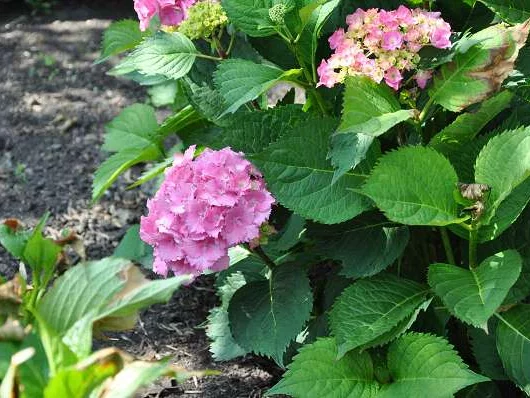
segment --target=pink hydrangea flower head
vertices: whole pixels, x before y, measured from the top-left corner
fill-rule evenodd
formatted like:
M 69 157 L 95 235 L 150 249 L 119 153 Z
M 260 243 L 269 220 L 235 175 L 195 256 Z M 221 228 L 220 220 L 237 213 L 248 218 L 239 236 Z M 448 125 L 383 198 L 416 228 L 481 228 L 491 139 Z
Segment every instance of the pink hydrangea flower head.
M 358 9 L 352 14 L 346 17 L 347 29 L 339 29 L 330 36 L 329 41 L 330 47 L 333 52 L 329 59 L 322 61 L 318 69 L 319 80 L 318 86 L 332 87 L 338 83 L 342 83 L 347 76 L 354 76 L 365 75 L 378 82 L 384 79 L 385 83 L 396 90 L 400 87 L 404 75 L 410 71 L 414 72 L 419 63 L 420 59 L 418 52 L 425 46 L 431 45 L 438 48 L 448 48 L 452 45 L 450 41 L 451 29 L 450 25 L 443 20 L 439 12 L 429 12 L 418 8 L 410 9 L 401 5 L 398 9 L 389 11 L 374 8 L 366 10 Z M 424 83 L 420 74 L 419 80 L 420 84 Z
M 187 18 L 188 14 L 187 10 L 197 1 L 195 0 L 134 0 L 134 7 L 140 21 L 140 27 L 142 31 L 147 29 L 152 18 L 158 13 L 162 25 L 169 26 L 178 26 L 181 22 Z
M 148 215 L 141 218 L 140 233 L 141 239 L 154 247 L 154 271 L 162 275 L 175 274 L 191 274 L 196 276 L 207 270 L 218 271 L 228 267 L 228 248 L 237 244 L 251 241 L 259 236 L 259 228 L 269 217 L 274 200 L 258 170 L 239 153 L 227 148 L 217 151 L 207 149 L 194 160 L 195 147 L 191 146 L 184 154 L 176 155 L 172 166 L 166 170 L 164 181 L 155 195 L 147 204 Z

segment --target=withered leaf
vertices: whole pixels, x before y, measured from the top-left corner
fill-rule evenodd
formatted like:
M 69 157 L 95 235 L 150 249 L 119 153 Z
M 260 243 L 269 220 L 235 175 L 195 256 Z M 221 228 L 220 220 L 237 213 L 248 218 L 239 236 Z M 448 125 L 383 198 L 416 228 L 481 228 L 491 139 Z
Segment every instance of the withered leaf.
M 485 193 L 490 191 L 491 187 L 489 185 L 485 184 L 472 183 L 470 184 L 462 183 L 458 182 L 458 187 L 462 196 L 467 199 L 475 201 L 483 199 Z

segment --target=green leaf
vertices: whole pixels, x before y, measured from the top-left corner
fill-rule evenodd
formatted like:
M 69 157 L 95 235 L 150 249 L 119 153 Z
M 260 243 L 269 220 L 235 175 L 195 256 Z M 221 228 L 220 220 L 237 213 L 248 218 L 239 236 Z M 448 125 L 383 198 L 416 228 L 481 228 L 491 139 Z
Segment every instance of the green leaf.
M 347 352 L 356 348 L 365 348 L 371 346 L 371 342 L 389 331 L 411 315 L 425 300 L 428 292 L 428 288 L 415 282 L 399 278 L 389 274 L 381 274 L 371 278 L 359 280 L 345 290 L 336 301 L 330 313 L 330 325 L 332 333 L 336 338 L 338 347 L 338 354 L 340 358 Z M 387 343 L 379 340 L 377 344 Z
M 139 27 L 138 21 L 127 19 L 126 20 L 116 21 L 111 24 L 104 32 L 100 58 L 95 62 L 99 63 L 105 61 L 110 57 L 121 53 L 131 49 L 138 45 L 143 40 L 143 35 Z
M 313 10 L 299 34 L 299 38 L 297 43 L 297 47 L 300 59 L 305 63 L 305 67 L 312 71 L 313 81 L 316 82 L 317 78 L 315 62 L 315 57 L 318 46 L 318 40 L 321 34 L 322 29 L 335 9 L 340 4 L 340 0 L 331 0 L 320 4 L 316 1 L 305 7 Z M 302 15 L 303 8 L 299 11 Z
M 159 140 L 164 138 L 171 134 L 175 134 L 181 132 L 196 123 L 201 121 L 203 118 L 190 104 L 179 111 L 165 119 L 162 123 L 156 130 L 156 136 Z
M 333 119 L 316 119 L 301 124 L 272 144 L 262 152 L 250 158 L 264 174 L 269 188 L 279 202 L 299 215 L 305 218 L 328 224 L 338 223 L 352 218 L 371 207 L 370 200 L 352 190 L 358 189 L 367 175 L 354 172 L 347 173 L 332 185 L 334 171 L 326 158 L 325 153 L 322 149 L 327 147 L 330 133 L 334 130 L 336 123 Z
M 450 312 L 461 320 L 476 327 L 485 328 L 488 320 L 502 303 L 511 288 L 517 280 L 521 271 L 521 256 L 514 250 L 507 250 L 487 258 L 477 267 L 469 270 L 448 264 L 434 264 L 429 267 L 428 276 L 429 284 L 444 303 Z
M 18 259 L 22 259 L 25 248 L 30 235 L 31 231 L 25 231 L 20 228 L 16 229 L 13 229 L 5 224 L 0 224 L 0 243 L 4 248 L 5 250 Z
M 328 258 L 334 259 L 342 262 L 342 269 L 340 274 L 351 278 L 357 278 L 375 275 L 389 266 L 402 254 L 409 240 L 409 232 L 407 227 L 403 226 L 399 227 L 390 222 L 383 220 L 379 217 L 366 217 L 362 216 L 346 223 L 334 226 L 311 225 L 309 231 L 311 237 L 316 239 L 317 251 Z
M 182 34 L 178 32 L 168 33 L 160 31 L 153 36 L 147 38 L 119 65 L 115 69 L 121 69 L 120 74 L 137 70 L 141 73 L 152 76 L 157 75 L 161 75 L 169 79 L 178 79 L 184 76 L 189 72 L 193 65 L 197 56 L 198 52 L 192 41 Z
M 341 397 L 370 398 L 376 398 L 380 385 L 375 379 L 373 362 L 368 352 L 350 352 L 337 361 L 337 346 L 333 338 L 318 339 L 315 343 L 301 347 L 299 354 L 295 356 L 293 361 L 289 366 L 281 381 L 268 391 L 267 396 L 279 394 L 285 394 L 297 398 L 337 398 Z
M 470 371 L 450 344 L 443 338 L 427 334 L 413 333 L 407 333 L 392 343 L 388 350 L 388 369 L 392 377 L 392 382 L 382 386 L 377 398 L 394 398 L 398 397 L 417 398 L 424 398 L 427 391 L 430 398 L 448 398 L 464 387 L 490 380 L 485 377 Z
M 216 87 L 226 102 L 228 107 L 222 114 L 233 113 L 241 106 L 247 102 L 254 100 L 281 80 L 289 80 L 291 76 L 298 74 L 300 70 L 294 70 L 284 71 L 274 66 L 263 64 L 258 64 L 251 61 L 240 59 L 230 59 L 221 62 L 214 74 L 214 80 Z
M 455 396 L 458 398 L 502 398 L 502 394 L 497 386 L 494 382 L 481 382 L 483 383 L 473 385 L 462 390 Z
M 497 351 L 496 340 L 496 330 L 497 322 L 496 318 L 491 318 L 488 324 L 488 334 L 483 329 L 473 328 L 468 329 L 473 355 L 479 366 L 481 372 L 486 376 L 494 380 L 506 380 L 507 377 L 504 371 L 503 366 Z
M 434 77 L 432 87 L 429 91 L 430 99 L 450 111 L 459 112 L 470 105 L 484 100 L 499 89 L 502 83 L 513 69 L 519 50 L 525 43 L 528 33 L 528 26 L 519 25 L 509 27 L 499 24 L 487 28 L 471 36 L 469 40 L 478 43 L 465 51 L 457 53 L 451 63 L 442 65 L 440 72 Z
M 152 145 L 156 146 L 160 144 L 155 134 L 158 128 L 158 124 L 156 119 L 155 110 L 150 106 L 142 104 L 134 104 L 124 109 L 116 118 L 105 126 L 105 140 L 102 149 L 109 152 L 118 152 L 126 149 L 137 148 L 144 148 Z
M 513 381 L 528 395 L 530 395 L 530 305 L 526 304 L 521 304 L 502 314 L 498 315 L 499 321 L 496 333 L 497 337 L 497 349 L 507 375 Z
M 39 277 L 43 284 L 47 283 L 52 276 L 60 253 L 62 248 L 52 240 L 44 237 L 42 231 L 48 216 L 47 214 L 41 218 L 41 219 L 29 237 L 24 249 L 23 258 L 25 263 L 30 266 L 33 272 L 38 273 L 33 277 Z
M 464 113 L 460 115 L 449 125 L 431 139 L 429 145 L 437 149 L 440 144 L 450 144 L 455 143 L 462 144 L 473 140 L 487 124 L 509 105 L 513 97 L 511 92 L 504 90 L 491 98 L 484 101 L 476 111 Z
M 408 225 L 429 225 L 442 226 L 463 221 L 458 216 L 457 204 L 452 196 L 458 179 L 452 166 L 447 159 L 432 149 L 424 147 L 404 147 L 383 156 L 375 167 L 363 188 L 363 192 L 371 198 L 390 220 Z
M 218 361 L 223 361 L 230 360 L 236 357 L 244 355 L 248 352 L 236 343 L 231 333 L 229 321 L 228 307 L 231 299 L 236 291 L 251 281 L 266 280 L 263 276 L 258 273 L 245 273 L 237 272 L 228 276 L 223 284 L 219 289 L 219 293 L 221 300 L 221 306 L 214 307 L 210 312 L 206 329 L 206 334 L 211 341 L 210 346 L 210 351 L 214 359 Z
M 137 224 L 130 227 L 114 251 L 112 256 L 128 259 L 137 263 L 138 263 L 147 268 L 151 268 L 153 263 L 153 250 L 151 246 L 142 241 L 139 234 L 140 226 Z
M 480 220 L 480 226 L 491 225 L 489 229 L 479 232 L 479 237 L 481 241 L 493 239 L 511 225 L 522 211 L 530 198 L 530 128 L 522 128 L 515 130 L 509 131 L 492 138 L 478 155 L 475 166 L 475 182 L 490 185 L 491 191 L 486 202 L 486 211 Z M 497 166 L 502 163 L 502 167 Z
M 401 106 L 390 88 L 385 85 L 380 85 L 366 77 L 347 78 L 344 95 L 342 119 L 337 131 L 332 137 L 332 147 L 329 155 L 333 165 L 337 168 L 335 179 L 341 176 L 350 169 L 356 167 L 365 157 L 367 152 L 375 137 L 380 136 L 394 126 L 414 116 L 414 110 L 401 110 Z
M 228 107 L 225 100 L 218 91 L 214 90 L 206 85 L 200 86 L 188 79 L 187 79 L 184 87 L 190 103 L 196 110 L 200 114 L 205 118 L 219 125 L 224 125 L 224 121 L 229 118 L 222 118 L 222 114 Z
M 221 3 L 223 8 L 226 12 L 229 19 L 235 26 L 250 36 L 255 37 L 260 37 L 269 36 L 275 34 L 276 32 L 273 24 L 269 17 L 269 10 L 275 3 L 271 0 L 222 0 Z
M 98 200 L 104 193 L 124 171 L 139 163 L 145 162 L 158 159 L 160 155 L 159 149 L 152 146 L 145 148 L 131 148 L 123 150 L 114 154 L 103 162 L 98 168 L 94 176 L 92 187 L 92 201 Z
M 218 148 L 229 146 L 236 151 L 243 151 L 246 155 L 260 152 L 284 134 L 311 116 L 302 111 L 301 107 L 297 105 L 290 105 L 277 107 L 263 111 L 258 111 L 248 112 L 242 115 L 232 116 L 229 123 L 223 130 L 223 132 L 214 143 L 214 146 Z
M 478 0 L 484 4 L 494 12 L 502 19 L 507 22 L 512 24 L 516 23 L 520 23 L 525 21 L 530 18 L 530 6 L 527 0 Z
M 171 166 L 174 160 L 172 156 L 160 162 L 155 163 L 148 166 L 148 167 L 135 182 L 126 188 L 129 189 L 136 187 L 145 183 L 163 174 L 166 169 Z
M 309 318 L 313 303 L 313 300 L 308 278 L 302 269 L 291 264 L 284 264 L 274 269 L 268 281 L 260 281 L 248 283 L 236 292 L 230 302 L 228 310 L 231 330 L 236 342 L 246 350 L 272 357 L 278 364 L 283 365 L 283 355 L 291 341 L 298 335 Z
M 282 251 L 287 251 L 299 243 L 301 238 L 306 230 L 306 220 L 296 214 L 292 214 L 287 222 L 278 239 L 274 241 L 274 245 L 275 249 Z

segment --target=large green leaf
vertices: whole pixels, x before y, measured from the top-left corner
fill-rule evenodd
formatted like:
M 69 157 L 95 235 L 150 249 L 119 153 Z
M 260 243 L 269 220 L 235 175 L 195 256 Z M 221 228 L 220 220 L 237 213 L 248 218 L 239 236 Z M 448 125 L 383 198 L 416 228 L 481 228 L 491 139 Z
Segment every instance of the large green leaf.
M 459 112 L 470 105 L 482 101 L 499 89 L 502 83 L 513 69 L 519 50 L 525 43 L 528 33 L 528 26 L 520 25 L 509 27 L 499 24 L 487 28 L 471 36 L 468 40 L 477 43 L 466 51 L 457 53 L 452 62 L 442 66 L 439 74 L 434 77 L 432 86 L 429 92 L 431 100 L 449 110 L 455 112 Z
M 304 270 L 291 264 L 284 264 L 275 268 L 268 280 L 248 283 L 234 293 L 228 308 L 231 330 L 236 342 L 245 349 L 263 355 L 271 356 L 278 364 L 283 365 L 283 356 L 290 342 L 298 335 L 309 318 L 313 303 L 312 295 L 308 280 Z
M 134 104 L 122 110 L 120 114 L 105 126 L 105 140 L 102 149 L 109 152 L 118 152 L 125 149 L 147 147 L 152 145 L 156 146 L 159 145 L 155 134 L 158 126 L 154 109 L 150 106 L 143 104 Z
M 197 56 L 198 52 L 192 41 L 182 34 L 178 32 L 169 33 L 160 31 L 153 36 L 147 38 L 119 65 L 113 71 L 117 74 L 122 74 L 131 72 L 136 70 L 143 74 L 152 76 L 156 75 L 160 75 L 170 79 L 178 79 L 184 76 L 189 72 L 193 65 Z
M 333 119 L 316 119 L 301 124 L 272 144 L 262 152 L 250 157 L 253 161 L 264 174 L 269 188 L 280 203 L 305 218 L 328 224 L 338 223 L 352 218 L 371 207 L 370 200 L 352 190 L 359 188 L 366 175 L 355 171 L 347 173 L 336 182 L 332 183 L 334 171 L 327 160 L 323 148 L 327 147 L 330 133 L 334 130 L 336 123 Z
M 484 4 L 494 12 L 500 16 L 504 21 L 511 23 L 520 23 L 526 21 L 530 16 L 530 5 L 528 0 L 478 0 Z
M 152 146 L 145 148 L 129 148 L 116 153 L 111 156 L 102 163 L 98 168 L 94 176 L 92 187 L 92 200 L 95 201 L 99 199 L 104 193 L 124 171 L 139 163 L 155 160 L 157 160 L 160 156 L 159 148 Z
M 235 292 L 249 282 L 254 281 L 264 281 L 265 279 L 262 275 L 257 272 L 235 272 L 226 278 L 223 285 L 219 287 L 218 291 L 221 301 L 221 305 L 212 309 L 208 317 L 208 323 L 206 329 L 206 335 L 211 339 L 210 350 L 214 359 L 218 361 L 226 361 L 245 354 L 248 352 L 236 343 L 232 335 L 230 328 L 228 310 L 229 303 Z M 257 271 L 260 268 L 255 267 Z
M 58 260 L 59 254 L 63 249 L 51 239 L 44 237 L 42 233 L 45 223 L 47 219 L 47 215 L 44 215 L 29 237 L 24 249 L 23 256 L 23 261 L 35 272 L 34 277 L 41 279 L 41 283 L 44 285 L 50 280 L 55 270 L 55 266 Z
M 329 156 L 333 165 L 337 168 L 335 178 L 340 177 L 350 169 L 356 167 L 365 157 L 367 152 L 375 137 L 384 133 L 397 124 L 412 117 L 415 113 L 411 110 L 401 110 L 401 106 L 389 86 L 378 84 L 366 77 L 354 77 L 346 80 L 346 86 L 344 94 L 342 119 L 337 131 L 332 137 L 332 146 Z
M 487 184 L 492 188 L 486 202 L 486 211 L 479 224 L 490 227 L 478 233 L 481 241 L 493 239 L 510 226 L 524 208 L 530 198 L 530 128 L 522 128 L 515 130 L 509 131 L 492 138 L 478 155 L 475 166 L 475 182 Z
M 143 40 L 143 35 L 139 27 L 138 21 L 127 19 L 126 20 L 116 21 L 111 24 L 104 32 L 102 44 L 101 55 L 97 62 L 102 62 L 114 55 L 116 55 L 131 49 L 138 45 Z
M 111 329 L 120 330 L 133 327 L 135 322 L 138 310 L 155 303 L 168 301 L 171 295 L 183 282 L 188 281 L 188 277 L 178 277 L 148 282 L 141 274 L 128 260 L 110 257 L 99 261 L 83 263 L 72 268 L 56 280 L 53 286 L 44 296 L 37 306 L 38 320 L 49 329 L 51 334 L 56 334 L 60 337 L 68 336 L 65 341 L 79 356 L 83 357 L 89 353 L 92 324 L 98 320 L 98 329 L 103 330 Z
M 258 111 L 250 112 L 230 118 L 230 122 L 223 130 L 223 132 L 213 145 L 220 148 L 228 146 L 237 151 L 242 151 L 247 155 L 263 151 L 268 145 L 274 142 L 286 132 L 289 132 L 299 124 L 311 116 L 302 111 L 301 107 L 297 105 L 289 105 L 274 108 L 263 111 Z
M 413 333 L 408 333 L 391 344 L 388 350 L 388 369 L 392 377 L 392 382 L 382 386 L 377 398 L 396 398 L 400 397 L 415 398 L 423 398 L 427 395 L 432 398 L 448 398 L 464 387 L 490 380 L 485 377 L 470 371 L 450 344 L 443 338 L 427 334 Z
M 497 348 L 507 375 L 528 395 L 530 395 L 530 305 L 526 304 L 520 304 L 509 311 L 498 316 L 500 320 L 497 329 Z
M 128 259 L 140 264 L 146 268 L 152 267 L 153 261 L 153 250 L 151 246 L 142 241 L 139 234 L 140 226 L 137 224 L 130 226 L 129 228 L 114 251 L 112 256 Z
M 391 264 L 401 255 L 409 240 L 409 232 L 406 226 L 398 226 L 373 215 L 365 217 L 361 216 L 346 223 L 334 226 L 310 225 L 309 232 L 312 238 L 316 239 L 317 245 L 316 250 L 328 258 L 342 261 L 341 275 L 356 278 L 374 275 L 383 270 Z
M 250 36 L 257 37 L 269 36 L 275 34 L 274 26 L 269 17 L 269 10 L 275 3 L 271 0 L 222 0 L 221 3 L 228 16 L 229 20 L 238 28 Z
M 333 338 L 318 339 L 315 343 L 303 347 L 290 365 L 282 380 L 268 391 L 267 395 L 287 394 L 295 398 L 338 398 L 342 397 L 369 398 L 376 398 L 380 386 L 374 376 L 374 366 L 370 356 L 367 352 L 353 352 L 348 353 L 337 361 L 337 346 Z
M 461 320 L 476 327 L 485 328 L 489 319 L 503 302 L 510 289 L 517 280 L 521 271 L 521 256 L 514 250 L 507 250 L 487 258 L 477 267 L 469 270 L 448 264 L 434 264 L 429 267 L 428 278 L 430 285 L 445 304 L 450 312 Z
M 457 204 L 454 199 L 453 194 L 458 178 L 452 166 L 446 158 L 432 149 L 424 147 L 404 147 L 383 156 L 375 167 L 363 188 L 363 192 L 375 201 L 376 205 L 393 221 L 411 225 L 431 225 L 442 226 L 463 221 L 458 216 Z
M 251 61 L 240 59 L 229 59 L 220 63 L 217 70 L 214 74 L 214 79 L 216 87 L 226 102 L 228 107 L 221 116 L 225 114 L 234 112 L 245 103 L 253 100 L 273 86 L 280 80 L 289 80 L 290 76 L 298 74 L 299 70 L 284 71 L 274 66 L 255 63 Z
M 304 25 L 299 35 L 297 46 L 299 56 L 306 68 L 311 71 L 313 80 L 316 84 L 318 78 L 316 72 L 316 64 L 315 57 L 318 46 L 318 40 L 321 34 L 322 29 L 336 7 L 340 4 L 340 0 L 330 0 L 321 4 L 318 2 L 313 2 L 306 6 L 306 9 L 313 9 L 307 21 Z
M 29 237 L 32 231 L 27 231 L 20 228 L 13 229 L 6 224 L 0 224 L 0 243 L 4 248 L 8 252 L 15 257 L 21 260 Z
M 449 125 L 431 139 L 429 145 L 437 149 L 442 144 L 462 144 L 473 140 L 487 124 L 503 110 L 508 107 L 513 97 L 511 92 L 505 90 L 483 102 L 477 110 L 473 112 L 467 112 L 460 115 Z
M 412 281 L 396 277 L 390 274 L 381 274 L 371 278 L 359 280 L 345 290 L 336 301 L 330 314 L 330 325 L 332 334 L 336 337 L 339 357 L 343 356 L 346 352 L 356 348 L 368 347 L 373 340 L 390 331 L 402 321 L 406 319 L 425 301 L 428 291 L 427 287 Z M 386 342 L 378 340 L 379 345 Z
M 496 333 L 497 319 L 492 317 L 488 323 L 488 334 L 485 330 L 477 328 L 468 328 L 468 335 L 470 339 L 473 355 L 479 366 L 481 372 L 486 376 L 494 380 L 506 380 L 507 378 L 501 361 L 497 351 L 496 340 Z

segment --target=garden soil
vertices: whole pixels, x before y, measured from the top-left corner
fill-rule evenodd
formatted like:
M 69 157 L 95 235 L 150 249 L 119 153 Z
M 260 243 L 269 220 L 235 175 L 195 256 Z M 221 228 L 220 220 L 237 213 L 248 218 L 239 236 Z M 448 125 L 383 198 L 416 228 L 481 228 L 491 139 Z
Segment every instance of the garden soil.
M 0 0 L 0 219 L 15 217 L 30 227 L 47 211 L 51 212 L 46 234 L 57 237 L 61 230 L 67 228 L 82 237 L 88 259 L 98 259 L 110 255 L 130 225 L 138 222 L 144 211 L 147 193 L 139 189 L 127 191 L 125 187 L 138 175 L 138 169 L 127 173 L 95 206 L 90 203 L 92 175 L 105 156 L 100 150 L 104 133 L 104 125 L 129 104 L 146 101 L 146 91 L 134 83 L 108 76 L 109 64 L 95 65 L 102 33 L 111 20 L 131 16 L 132 1 L 91 1 L 87 7 L 79 1 L 65 2 L 49 16 L 33 17 L 20 7 L 21 0 Z M 177 386 L 170 380 L 163 380 L 143 391 L 138 397 L 260 397 L 278 378 L 281 372 L 267 360 L 251 356 L 235 361 L 217 363 L 212 360 L 203 326 L 209 311 L 217 302 L 211 279 L 207 277 L 179 290 L 167 305 L 156 305 L 142 313 L 137 327 L 134 331 L 112 335 L 107 341 L 96 342 L 96 346 L 115 345 L 143 359 L 151 360 L 169 356 L 176 365 L 192 370 L 207 369 L 219 370 L 220 375 L 196 379 Z M 0 276 L 11 278 L 20 266 L 0 247 Z

